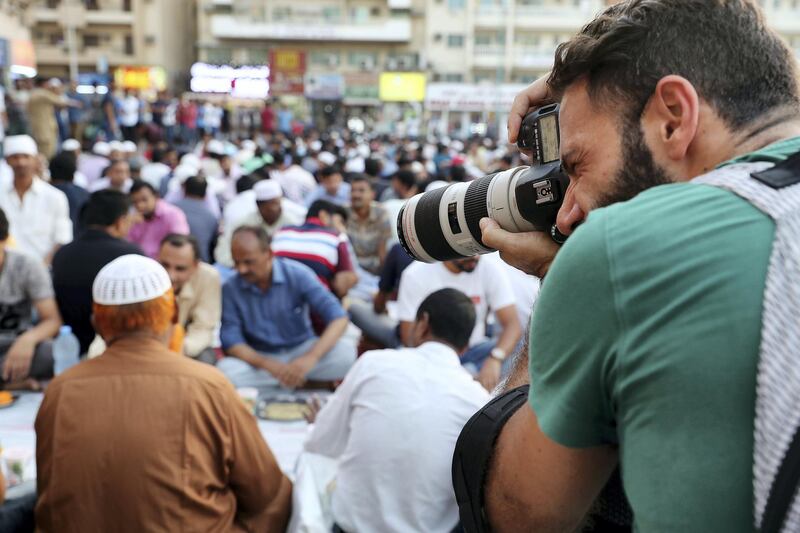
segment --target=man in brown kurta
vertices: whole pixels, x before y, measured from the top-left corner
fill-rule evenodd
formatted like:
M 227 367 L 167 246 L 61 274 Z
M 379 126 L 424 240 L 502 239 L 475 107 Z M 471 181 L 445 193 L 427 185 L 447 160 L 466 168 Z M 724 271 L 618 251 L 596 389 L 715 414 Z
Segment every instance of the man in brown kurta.
M 32 135 L 36 141 L 40 152 L 50 159 L 55 155 L 58 141 L 58 128 L 55 114 L 56 110 L 67 105 L 66 100 L 62 99 L 54 90 L 50 82 L 37 78 L 37 87 L 31 92 L 27 107 L 28 114 Z
M 211 366 L 183 357 L 167 348 L 168 334 L 152 335 L 141 329 L 110 336 L 108 322 L 101 324 L 102 314 L 114 309 L 110 302 L 141 291 L 163 293 L 145 304 L 174 298 L 167 273 L 154 260 L 140 256 L 123 256 L 109 263 L 97 276 L 94 287 L 95 321 L 109 348 L 101 357 L 81 363 L 50 382 L 36 420 L 38 487 L 36 525 L 42 531 L 113 531 L 117 532 L 170 531 L 284 531 L 288 519 L 292 485 L 282 473 L 258 430 L 255 420 L 224 376 Z M 139 316 L 158 313 L 157 305 Z M 127 286 L 126 276 L 140 278 Z

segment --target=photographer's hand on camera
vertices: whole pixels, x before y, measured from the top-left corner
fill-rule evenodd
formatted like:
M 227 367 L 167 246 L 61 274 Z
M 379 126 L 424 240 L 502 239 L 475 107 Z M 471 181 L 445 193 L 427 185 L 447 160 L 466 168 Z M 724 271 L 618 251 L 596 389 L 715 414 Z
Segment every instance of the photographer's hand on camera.
M 503 230 L 493 219 L 485 218 L 480 221 L 483 242 L 487 245 L 500 251 L 500 257 L 507 263 L 529 274 L 542 278 L 547 272 L 559 248 L 558 244 L 553 241 L 549 234 L 542 232 L 513 233 Z
M 516 143 L 518 139 L 518 135 L 520 127 L 524 118 L 532 108 L 538 107 L 550 101 L 550 96 L 547 81 L 549 74 L 545 74 L 530 85 L 516 96 L 512 105 L 507 123 L 509 143 Z

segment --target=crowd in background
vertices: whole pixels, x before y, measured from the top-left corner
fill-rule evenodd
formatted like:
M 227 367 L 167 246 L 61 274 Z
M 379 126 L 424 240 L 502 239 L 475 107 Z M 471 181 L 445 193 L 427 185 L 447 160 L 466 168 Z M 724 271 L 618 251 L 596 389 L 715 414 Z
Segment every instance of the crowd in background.
M 416 194 L 451 182 L 466 181 L 522 163 L 516 149 L 497 145 L 493 139 L 476 137 L 465 141 L 445 138 L 402 138 L 357 135 L 345 129 L 318 131 L 294 121 L 290 111 L 266 101 L 248 129 L 231 129 L 230 110 L 209 102 L 173 98 L 165 91 L 149 103 L 131 90 L 117 91 L 112 85 L 106 94 L 83 95 L 56 79 L 40 79 L 19 86 L 13 101 L 7 94 L 5 123 L 9 136 L 29 132 L 37 143 L 37 159 L 34 174 L 66 195 L 72 232 L 62 223 L 50 243 L 14 235 L 20 224 L 11 217 L 11 236 L 49 265 L 56 246 L 66 244 L 87 229 L 80 212 L 92 192 L 109 189 L 129 195 L 138 221 L 124 237 L 155 258 L 167 233 L 191 234 L 197 242 L 197 260 L 216 267 L 224 282 L 232 275 L 231 237 L 238 226 L 264 226 L 276 255 L 306 261 L 322 281 L 350 309 L 355 322 L 367 333 L 366 346 L 399 346 L 403 340 L 395 312 L 387 313 L 387 304 L 397 297 L 402 272 L 411 260 L 397 243 L 396 217 L 404 201 Z M 313 219 L 341 241 L 342 248 L 331 265 L 323 258 L 308 259 L 308 243 L 299 243 L 295 235 L 278 231 L 285 226 L 303 227 L 309 233 L 308 219 Z M 481 312 L 474 344 L 500 336 L 508 324 L 507 312 L 499 322 L 495 312 L 514 300 L 512 291 L 488 290 L 487 295 L 508 294 L 489 313 Z M 519 275 L 491 256 L 483 260 L 478 271 L 494 270 L 486 277 L 494 282 Z M 519 317 L 513 330 L 519 330 L 530 310 L 528 294 L 518 302 Z M 11 183 L 14 174 L 6 161 L 0 167 L 0 183 Z M 153 232 L 152 216 L 163 223 Z M 399 313 L 412 314 L 416 309 L 404 309 L 401 301 Z M 510 351 L 515 344 L 506 339 L 503 350 Z M 312 215 L 306 210 L 320 200 Z M 487 349 L 481 349 L 478 362 L 482 361 Z M 427 290 L 424 282 L 414 293 Z M 280 187 L 264 187 L 265 180 Z M 413 278 L 425 278 L 422 271 Z

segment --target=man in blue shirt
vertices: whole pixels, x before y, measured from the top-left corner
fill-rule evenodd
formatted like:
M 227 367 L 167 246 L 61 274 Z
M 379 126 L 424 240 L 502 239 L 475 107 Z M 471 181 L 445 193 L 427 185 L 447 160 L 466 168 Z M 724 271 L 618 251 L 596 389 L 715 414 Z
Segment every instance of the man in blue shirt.
M 329 166 L 321 169 L 319 173 L 319 180 L 320 184 L 317 189 L 311 192 L 305 200 L 305 206 L 310 207 L 316 200 L 325 200 L 343 206 L 349 205 L 351 188 L 350 184 L 344 181 L 340 170 L 334 166 Z
M 276 385 L 292 388 L 300 387 L 308 380 L 341 380 L 355 360 L 355 346 L 340 340 L 348 325 L 346 313 L 334 296 L 322 284 L 310 268 L 298 262 L 272 256 L 268 234 L 260 227 L 242 226 L 233 233 L 231 250 L 237 275 L 229 280 L 223 287 L 222 325 L 220 334 L 222 345 L 228 356 L 218 363 L 218 367 L 238 387 L 262 387 Z M 309 315 L 312 310 L 327 325 L 319 337 L 314 336 Z

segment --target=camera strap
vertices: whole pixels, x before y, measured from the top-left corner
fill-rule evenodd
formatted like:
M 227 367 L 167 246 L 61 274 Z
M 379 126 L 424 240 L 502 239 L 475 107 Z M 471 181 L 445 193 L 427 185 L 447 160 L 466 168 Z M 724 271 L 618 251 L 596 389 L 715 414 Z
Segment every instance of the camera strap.
M 732 163 L 694 179 L 693 183 L 715 186 L 732 192 L 772 219 L 775 227 L 764 290 L 756 386 L 753 458 L 753 496 L 755 527 L 759 532 L 800 531 L 800 409 L 800 374 L 797 370 L 797 360 L 800 353 L 800 248 L 797 244 L 800 240 L 800 152 L 775 165 L 769 162 Z
M 496 440 L 505 424 L 516 411 L 527 401 L 529 388 L 527 384 L 511 390 L 495 398 L 475 414 L 465 425 L 457 441 L 454 454 L 452 470 L 453 485 L 462 526 L 467 533 L 489 533 L 491 529 L 484 508 L 484 492 L 485 478 L 494 449 Z

